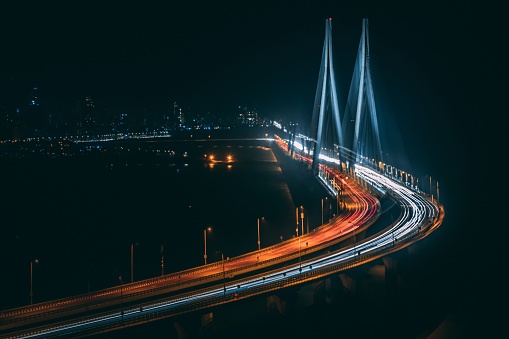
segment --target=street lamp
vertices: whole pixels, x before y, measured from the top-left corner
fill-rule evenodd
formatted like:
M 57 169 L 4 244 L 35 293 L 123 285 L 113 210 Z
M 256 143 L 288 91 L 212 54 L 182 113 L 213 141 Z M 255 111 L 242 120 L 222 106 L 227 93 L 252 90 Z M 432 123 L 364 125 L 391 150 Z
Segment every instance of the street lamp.
M 123 317 L 124 313 L 123 308 L 123 284 L 122 275 L 118 275 L 120 276 L 118 278 L 120 282 L 120 286 L 121 302 L 121 314 L 122 320 L 123 322 Z
M 339 192 L 337 192 L 336 195 L 336 218 L 339 214 Z
M 161 255 L 161 274 L 163 277 L 164 273 L 164 245 L 161 245 L 160 251 Z
M 264 219 L 264 217 L 260 217 L 262 218 L 258 218 L 257 221 L 258 238 L 258 249 L 259 251 L 261 246 L 260 237 L 260 219 Z
M 303 271 L 302 270 L 301 267 L 301 237 L 297 237 L 299 238 L 299 272 Z
M 322 223 L 321 223 L 323 226 L 324 222 L 324 198 L 322 198 L 321 201 L 321 206 L 322 214 L 321 212 L 322 218 Z M 327 200 L 327 197 L 325 197 L 325 200 Z
M 224 294 L 226 293 L 225 280 L 225 272 L 224 259 L 224 255 L 222 251 L 221 254 L 222 267 L 223 277 L 223 288 Z
M 296 235 L 298 238 L 298 230 L 299 222 L 298 209 L 300 208 L 296 207 Z
M 203 230 L 204 237 L 204 263 L 206 266 L 207 262 L 207 247 L 206 243 L 207 237 L 207 231 L 211 231 L 212 229 L 213 228 L 209 227 Z
M 431 201 L 433 202 L 432 186 L 432 178 L 430 174 L 430 182 L 429 180 L 430 188 L 430 193 L 429 193 L 431 197 Z
M 39 263 L 38 259 L 36 259 L 30 261 L 30 305 L 32 305 L 33 301 L 33 278 L 33 265 L 34 263 L 37 264 Z
M 304 210 L 303 206 L 300 206 L 301 210 L 301 230 L 302 228 L 301 235 L 305 234 L 304 233 Z
M 92 262 L 90 262 L 88 267 L 87 282 L 87 292 L 90 292 L 90 284 L 91 286 L 90 279 L 92 278 L 90 278 L 92 267 Z
M 131 243 L 131 282 L 135 281 L 134 280 L 133 277 L 134 279 L 133 263 L 134 253 L 134 247 L 135 245 L 138 246 L 138 243 Z

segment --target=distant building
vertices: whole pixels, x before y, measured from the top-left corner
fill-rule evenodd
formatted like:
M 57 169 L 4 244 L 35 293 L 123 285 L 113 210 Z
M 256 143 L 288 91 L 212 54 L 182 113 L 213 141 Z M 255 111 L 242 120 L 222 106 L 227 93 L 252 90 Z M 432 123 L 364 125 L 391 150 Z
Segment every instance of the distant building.
M 81 134 L 94 134 L 99 133 L 99 124 L 97 110 L 93 101 L 91 97 L 88 95 L 82 103 L 80 112 L 81 120 Z
M 22 121 L 19 108 L 13 109 L 9 109 L 4 106 L 0 113 L 0 140 L 19 140 L 21 137 L 21 123 Z
M 186 120 L 184 112 L 183 113 L 182 108 L 178 108 L 177 119 L 178 123 L 178 127 L 184 129 L 186 126 Z
M 46 121 L 42 107 L 40 101 L 39 92 L 39 88 L 35 85 L 30 92 L 28 99 L 25 105 L 23 105 L 22 112 L 24 129 L 23 133 L 25 137 L 39 137 L 44 135 L 45 125 Z
M 256 109 L 249 109 L 245 107 L 238 106 L 238 117 L 237 115 L 238 122 L 242 125 L 246 125 L 249 127 L 259 126 L 261 125 L 261 121 L 257 112 Z

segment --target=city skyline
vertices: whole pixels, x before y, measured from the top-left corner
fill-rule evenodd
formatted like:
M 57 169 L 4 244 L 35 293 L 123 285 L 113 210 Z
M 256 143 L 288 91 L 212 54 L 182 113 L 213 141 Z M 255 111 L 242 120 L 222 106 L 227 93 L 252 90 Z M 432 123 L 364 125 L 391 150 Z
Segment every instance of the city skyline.
M 7 17 L 0 23 L 4 52 L 0 56 L 0 114 L 14 114 L 17 106 L 28 101 L 30 91 L 36 82 L 41 90 L 41 104 L 67 119 L 71 119 L 75 105 L 89 96 L 98 107 L 118 116 L 126 114 L 139 120 L 146 115 L 162 116 L 171 112 L 174 103 L 191 108 L 194 113 L 220 116 L 241 105 L 275 120 L 295 121 L 304 126 L 311 121 L 324 35 L 324 20 L 332 18 L 332 37 L 339 106 L 342 113 L 350 84 L 361 31 L 362 17 L 370 20 L 370 62 L 380 130 L 391 131 L 391 138 L 404 148 L 409 163 L 418 168 L 425 168 L 426 164 L 447 161 L 450 155 L 434 151 L 446 145 L 455 151 L 458 158 L 467 157 L 468 132 L 480 129 L 474 116 L 490 108 L 496 109 L 496 102 L 483 100 L 502 88 L 484 80 L 493 62 L 475 68 L 502 44 L 495 44 L 497 33 L 496 6 L 458 6 L 454 3 L 402 5 L 397 3 L 381 4 L 375 2 L 345 3 L 298 1 L 272 3 L 263 1 L 248 1 L 233 3 L 226 1 L 222 5 L 205 2 L 167 6 L 83 6 L 78 9 L 34 2 L 9 4 L 4 7 Z M 462 118 L 462 128 L 455 126 L 458 116 Z
M 0 140 L 11 141 L 39 138 L 83 138 L 119 134 L 143 133 L 147 134 L 176 132 L 188 130 L 209 129 L 221 129 L 242 126 L 264 126 L 270 124 L 270 120 L 254 108 L 239 105 L 230 109 L 226 114 L 214 114 L 208 111 L 203 113 L 194 111 L 192 107 L 174 102 L 170 108 L 161 112 L 156 112 L 145 109 L 138 112 L 130 110 L 126 111 L 96 105 L 93 97 L 87 96 L 78 102 L 69 110 L 68 114 L 60 114 L 45 107 L 41 102 L 39 87 L 33 87 L 23 104 L 9 110 L 4 106 L 0 114 Z
M 339 95 L 343 106 L 348 89 L 361 30 L 361 18 L 368 17 L 372 26 L 372 47 L 374 79 L 381 91 L 387 78 L 384 71 L 408 83 L 409 88 L 395 82 L 390 83 L 391 90 L 384 94 L 396 98 L 398 93 L 420 97 L 413 93 L 425 88 L 437 100 L 442 100 L 431 72 L 438 72 L 449 67 L 448 45 L 443 43 L 456 32 L 453 24 L 447 22 L 447 13 L 455 10 L 454 6 L 442 7 L 443 13 L 435 13 L 431 7 L 414 8 L 395 5 L 376 5 L 368 2 L 357 5 L 347 4 L 332 5 L 325 0 L 316 4 L 306 1 L 269 3 L 262 1 L 247 1 L 238 4 L 227 2 L 222 6 L 200 2 L 195 5 L 183 5 L 144 7 L 86 5 L 75 9 L 31 2 L 23 5 L 11 4 L 4 11 L 10 14 L 3 23 L 4 52 L 1 57 L 2 93 L 6 93 L 0 104 L 10 109 L 24 102 L 32 86 L 38 86 L 45 108 L 66 115 L 77 102 L 90 95 L 98 105 L 110 110 L 160 112 L 170 110 L 174 102 L 184 103 L 200 113 L 210 112 L 220 114 L 238 105 L 253 107 L 276 116 L 289 116 L 306 121 L 311 112 L 324 32 L 323 21 L 330 16 L 333 21 L 333 35 Z M 415 73 L 413 79 L 400 78 L 407 72 Z M 397 107 L 386 103 L 387 109 L 397 111 Z
M 140 241 L 135 260 L 140 260 L 143 250 L 151 248 L 151 269 L 144 277 L 160 274 L 160 250 L 165 239 L 165 273 L 186 261 L 202 263 L 202 230 L 212 222 L 226 244 L 239 246 L 238 253 L 256 247 L 256 220 L 262 215 L 273 222 L 260 203 L 285 212 L 288 225 L 280 221 L 281 230 L 262 226 L 262 244 L 271 231 L 275 243 L 293 236 L 295 192 L 311 199 L 297 177 L 300 169 L 289 177 L 279 176 L 281 163 L 268 148 L 229 143 L 236 137 L 269 140 L 270 127 L 168 134 L 159 140 L 147 132 L 141 141 L 121 127 L 129 115 L 148 130 L 148 117 L 172 115 L 173 128 L 185 126 L 189 112 L 224 118 L 230 109 L 252 110 L 261 116 L 295 122 L 303 129 L 310 126 L 324 40 L 324 20 L 332 19 L 332 46 L 340 114 L 344 113 L 358 49 L 363 17 L 369 19 L 370 72 L 385 153 L 388 138 L 399 147 L 386 163 L 422 179 L 419 186 L 434 192 L 447 211 L 445 224 L 423 243 L 430 251 L 405 251 L 414 270 L 407 275 L 411 292 L 427 291 L 432 298 L 419 293 L 397 310 L 419 320 L 406 306 L 414 306 L 420 313 L 466 329 L 485 322 L 476 312 L 483 312 L 488 287 L 479 287 L 478 268 L 482 277 L 492 272 L 485 265 L 488 241 L 480 242 L 479 231 L 496 225 L 484 222 L 492 209 L 483 209 L 482 201 L 493 201 L 484 195 L 487 185 L 470 179 L 487 177 L 472 155 L 490 148 L 495 132 L 485 138 L 487 123 L 501 113 L 502 86 L 490 78 L 497 76 L 503 41 L 499 37 L 503 21 L 495 17 L 502 12 L 495 3 L 472 4 L 448 2 L 392 3 L 317 0 L 199 2 L 162 5 L 74 3 L 68 6 L 29 1 L 3 4 L 0 34 L 3 49 L 0 55 L 0 120 L 18 113 L 32 129 L 42 125 L 40 111 L 71 120 L 84 131 L 93 131 L 99 121 L 120 134 L 115 138 L 4 139 L 0 156 L 5 192 L 2 202 L 6 234 L 2 248 L 9 279 L 4 279 L 1 292 L 12 298 L 12 304 L 28 303 L 28 264 L 37 257 L 35 301 L 60 297 L 54 281 L 65 284 L 71 295 L 89 289 L 100 276 L 106 286 L 118 284 L 120 271 L 127 281 L 129 244 Z M 234 150 L 235 163 L 209 164 L 207 158 L 216 155 L 218 142 L 223 143 L 225 155 Z M 241 152 L 266 152 L 267 161 L 242 161 Z M 304 206 L 319 206 L 323 215 L 323 194 L 315 190 L 314 199 Z M 273 187 L 289 200 L 268 193 L 261 184 Z M 10 127 L 6 118 L 0 122 L 0 136 Z M 245 198 L 240 198 L 241 183 L 250 185 Z M 103 255 L 90 244 L 103 240 Z M 71 254 L 81 247 L 81 261 Z M 426 298 L 431 310 L 419 306 Z M 464 170 L 472 162 L 476 172 Z M 246 122 L 256 121 L 254 116 L 245 117 Z M 290 208 L 277 207 L 284 200 Z

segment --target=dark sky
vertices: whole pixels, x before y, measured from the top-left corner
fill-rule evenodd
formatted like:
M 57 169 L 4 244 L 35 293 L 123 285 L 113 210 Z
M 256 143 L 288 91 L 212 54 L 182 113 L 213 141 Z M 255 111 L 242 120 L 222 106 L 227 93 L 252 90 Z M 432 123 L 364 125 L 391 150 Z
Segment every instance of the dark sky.
M 389 79 L 381 72 L 375 76 L 385 82 L 410 81 L 407 73 L 400 74 L 394 67 L 412 71 L 417 67 L 428 82 L 435 79 L 428 72 L 437 69 L 441 72 L 468 55 L 455 55 L 458 47 L 475 52 L 463 43 L 475 42 L 484 31 L 475 23 L 491 11 L 471 5 L 441 5 L 437 2 L 387 3 L 383 5 L 365 1 L 248 1 L 203 1 L 159 2 L 153 5 L 149 2 L 118 2 L 116 6 L 86 1 L 74 1 L 53 5 L 40 1 L 18 1 L 1 7 L 1 35 L 2 47 L 1 68 L 2 86 L 22 91 L 36 80 L 49 103 L 92 94 L 98 103 L 109 104 L 113 98 L 123 101 L 127 99 L 142 106 L 171 101 L 187 102 L 198 108 L 223 108 L 238 102 L 283 112 L 288 109 L 308 110 L 316 85 L 326 18 L 333 17 L 333 47 L 338 78 L 348 86 L 361 30 L 361 18 L 369 17 L 373 64 L 381 68 L 390 67 L 389 74 L 397 72 L 397 79 Z M 450 69 L 451 75 L 458 70 Z
M 508 59 L 503 54 L 509 40 L 502 1 L 405 1 L 279 0 L 195 1 L 191 0 L 158 2 L 144 1 L 101 2 L 85 1 L 49 2 L 49 1 L 3 1 L 0 8 L 0 105 L 10 109 L 22 104 L 34 83 L 40 88 L 41 102 L 49 110 L 68 115 L 77 101 L 91 95 L 97 107 L 116 112 L 146 111 L 156 113 L 171 110 L 174 101 L 197 112 L 229 113 L 237 105 L 253 107 L 265 115 L 310 123 L 320 64 L 326 21 L 331 16 L 334 60 L 341 110 L 345 104 L 360 37 L 362 18 L 368 18 L 371 54 L 371 66 L 377 109 L 382 130 L 407 150 L 408 162 L 415 167 L 404 169 L 418 176 L 430 173 L 439 181 L 448 220 L 465 229 L 494 226 L 486 222 L 473 224 L 472 213 L 481 213 L 480 204 L 489 200 L 484 193 L 492 183 L 480 184 L 474 175 L 484 170 L 486 155 L 499 144 L 497 131 L 505 126 L 506 106 L 499 105 L 506 98 L 507 79 L 502 72 Z M 477 245 L 478 232 L 472 232 L 472 244 Z
M 429 131 L 440 125 L 438 133 L 445 134 L 458 127 L 449 124 L 462 118 L 463 128 L 477 127 L 476 122 L 465 116 L 481 111 L 489 100 L 480 99 L 493 93 L 485 76 L 497 72 L 492 56 L 502 51 L 504 44 L 499 37 L 503 23 L 495 16 L 503 12 L 501 2 L 419 1 L 405 2 L 301 0 L 265 1 L 244 0 L 240 1 L 118 2 L 114 5 L 104 2 L 79 1 L 52 3 L 41 1 L 13 1 L 0 5 L 0 105 L 11 108 L 25 101 L 32 84 L 40 87 L 40 99 L 47 109 L 66 115 L 78 100 L 90 95 L 98 107 L 116 111 L 161 112 L 170 110 L 174 101 L 197 112 L 228 113 L 237 105 L 253 108 L 268 116 L 310 121 L 325 31 L 325 19 L 331 17 L 335 69 L 341 108 L 345 105 L 361 31 L 362 17 L 368 18 L 371 49 L 371 67 L 378 113 L 382 122 L 396 120 L 404 132 Z

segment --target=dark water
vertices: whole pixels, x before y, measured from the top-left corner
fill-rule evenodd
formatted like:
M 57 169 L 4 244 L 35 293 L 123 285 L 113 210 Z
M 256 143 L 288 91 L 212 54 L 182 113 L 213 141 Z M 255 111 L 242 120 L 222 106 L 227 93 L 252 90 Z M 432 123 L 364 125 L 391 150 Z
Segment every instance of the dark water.
M 1 171 L 3 185 L 1 202 L 2 228 L 2 254 L 4 261 L 1 295 L 1 309 L 29 304 L 30 260 L 37 258 L 40 262 L 33 266 L 34 303 L 111 286 L 119 283 L 118 277 L 122 275 L 124 283 L 130 281 L 131 243 L 133 247 L 134 280 L 140 280 L 162 274 L 161 258 L 164 254 L 164 272 L 168 273 L 203 264 L 204 242 L 203 230 L 210 226 L 213 230 L 207 233 L 208 262 L 220 260 L 222 251 L 226 258 L 257 249 L 257 220 L 261 217 L 260 235 L 262 248 L 293 236 L 295 231 L 295 206 L 283 173 L 275 158 L 268 140 L 217 140 L 203 139 L 196 141 L 123 141 L 97 144 L 102 148 L 85 151 L 83 156 L 61 159 L 18 159 L 4 162 Z M 227 161 L 229 154 L 233 160 Z
M 33 266 L 34 303 L 117 285 L 121 274 L 124 282 L 130 281 L 130 248 L 134 242 L 134 279 L 139 280 L 161 275 L 161 245 L 164 246 L 164 272 L 168 273 L 203 264 L 204 241 L 203 230 L 210 225 L 214 230 L 207 235 L 208 262 L 220 260 L 220 250 L 227 256 L 233 256 L 257 249 L 257 218 L 264 216 L 260 228 L 262 248 L 293 236 L 295 231 L 295 206 L 305 205 L 312 227 L 319 225 L 321 217 L 321 199 L 326 192 L 315 182 L 303 179 L 307 173 L 302 166 L 289 167 L 277 161 L 267 140 L 222 140 L 205 138 L 191 141 L 129 141 L 104 143 L 75 157 L 54 159 L 2 159 L 0 169 L 2 192 L 0 200 L 2 278 L 0 282 L 0 310 L 29 304 L 30 280 L 30 259 L 39 258 L 39 264 Z M 443 225 L 429 237 L 390 257 L 397 262 L 397 298 L 387 300 L 387 285 L 373 296 L 359 288 L 369 277 L 369 269 L 350 274 L 360 280 L 355 298 L 344 292 L 337 292 L 349 296 L 332 305 L 262 322 L 233 323 L 215 332 L 218 337 L 237 337 L 232 331 L 246 330 L 244 337 L 259 337 L 276 327 L 279 335 L 290 334 L 294 337 L 352 337 L 356 336 L 461 338 L 473 334 L 483 323 L 479 299 L 484 297 L 483 289 L 477 286 L 470 266 L 482 267 L 468 253 L 475 243 L 470 234 L 475 221 L 462 213 L 463 199 L 458 199 L 459 185 L 445 169 L 429 170 L 442 175 L 442 202 L 446 209 L 446 219 Z M 177 333 L 171 321 L 153 327 L 128 330 L 136 337 L 146 332 L 155 335 Z M 127 337 L 125 330 L 105 337 Z M 195 318 L 190 327 L 201 328 Z M 313 323 L 303 332 L 301 324 Z M 226 161 L 229 154 L 235 160 L 230 164 Z M 214 165 L 207 157 L 212 154 L 215 158 Z

